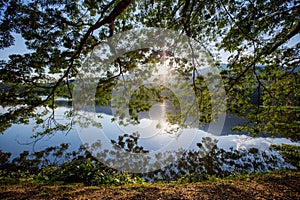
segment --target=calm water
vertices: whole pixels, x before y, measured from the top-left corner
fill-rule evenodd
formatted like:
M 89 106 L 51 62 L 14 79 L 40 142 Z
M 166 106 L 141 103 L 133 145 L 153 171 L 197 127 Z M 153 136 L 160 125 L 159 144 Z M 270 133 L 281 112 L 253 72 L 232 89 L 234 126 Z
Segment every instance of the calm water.
M 196 148 L 196 144 L 204 137 L 210 137 L 218 139 L 218 146 L 225 149 L 229 149 L 231 147 L 235 149 L 243 149 L 251 147 L 263 148 L 267 148 L 270 144 L 291 143 L 290 140 L 282 138 L 254 138 L 244 135 L 238 135 L 229 131 L 233 126 L 245 122 L 241 118 L 231 115 L 227 115 L 224 126 L 220 135 L 206 132 L 209 126 L 205 126 L 202 130 L 193 128 L 180 129 L 167 123 L 163 118 L 164 110 L 166 105 L 160 104 L 154 106 L 149 113 L 145 112 L 140 114 L 140 124 L 123 126 L 116 122 L 112 122 L 112 118 L 113 110 L 109 107 L 95 106 L 96 114 L 101 114 L 102 118 L 96 118 L 93 114 L 94 119 L 102 124 L 102 128 L 93 127 L 83 128 L 75 125 L 67 132 L 57 132 L 52 135 L 47 135 L 37 141 L 32 137 L 33 133 L 41 129 L 34 129 L 33 121 L 26 125 L 20 125 L 16 124 L 6 130 L 4 134 L 0 136 L 0 150 L 7 152 L 11 152 L 13 157 L 26 150 L 31 152 L 38 151 L 50 146 L 55 146 L 64 143 L 70 144 L 70 150 L 76 150 L 82 144 L 95 142 L 101 139 L 103 148 L 110 148 L 108 143 L 112 140 L 117 140 L 118 137 L 126 134 L 130 134 L 138 132 L 140 136 L 138 142 L 139 145 L 150 151 L 162 151 L 173 150 L 177 148 L 192 149 Z M 73 108 L 65 101 L 58 102 L 59 106 L 55 111 L 55 116 L 58 123 L 65 124 L 71 121 L 63 115 L 67 111 L 69 111 Z M 178 130 L 174 132 L 169 131 L 173 129 Z
M 261 153 L 256 155 L 247 153 L 241 158 L 234 160 L 233 165 L 229 158 L 225 159 L 221 169 L 225 172 L 231 172 L 235 170 L 244 170 L 242 162 L 246 162 L 250 168 L 245 170 L 252 171 L 264 171 L 272 169 L 285 168 L 293 167 L 284 161 L 282 156 L 275 152 L 270 150 L 270 144 L 292 143 L 290 140 L 283 138 L 271 138 L 265 137 L 253 138 L 249 136 L 235 134 L 230 132 L 230 128 L 234 125 L 244 122 L 244 120 L 231 115 L 226 116 L 225 124 L 220 133 L 208 132 L 219 129 L 214 124 L 211 127 L 207 126 L 201 129 L 193 127 L 181 128 L 178 126 L 169 124 L 165 119 L 165 112 L 167 109 L 167 105 L 161 104 L 154 105 L 149 112 L 142 113 L 139 117 L 140 123 L 136 125 L 131 124 L 124 126 L 116 121 L 112 121 L 114 110 L 109 107 L 96 106 L 96 112 L 85 112 L 81 111 L 70 118 L 66 117 L 65 113 L 73 109 L 67 102 L 63 101 L 59 105 L 55 112 L 56 123 L 67 124 L 71 122 L 74 123 L 69 131 L 61 132 L 57 132 L 51 135 L 46 135 L 38 139 L 32 137 L 35 133 L 43 129 L 37 128 L 32 120 L 28 125 L 20 125 L 16 124 L 6 130 L 4 134 L 0 136 L 0 150 L 12 153 L 11 159 L 18 156 L 22 151 L 36 152 L 52 146 L 58 146 L 63 143 L 68 143 L 70 148 L 66 151 L 76 151 L 83 144 L 87 145 L 87 150 L 101 162 L 121 171 L 127 171 L 131 173 L 144 173 L 153 172 L 160 169 L 164 169 L 164 173 L 169 174 L 171 178 L 179 175 L 181 158 L 196 160 L 204 158 L 208 154 L 213 151 L 221 153 L 220 151 L 213 150 L 214 146 L 229 152 L 235 150 L 241 152 L 246 151 L 252 148 L 257 148 Z M 204 173 L 198 168 L 204 164 L 193 164 L 185 170 L 187 172 Z M 85 119 L 100 123 L 101 127 L 93 126 L 89 124 L 85 124 Z M 185 153 L 193 151 L 199 152 L 193 157 L 187 158 Z M 268 163 L 267 159 L 277 157 L 279 161 Z M 261 163 L 259 169 L 255 168 L 257 162 Z M 75 123 L 76 120 L 82 124 L 80 126 Z M 101 113 L 101 118 L 97 117 Z M 214 159 L 219 159 L 217 155 Z M 239 165 L 240 169 L 235 168 Z M 169 170 L 167 166 L 171 166 Z M 172 169 L 172 173 L 168 172 Z

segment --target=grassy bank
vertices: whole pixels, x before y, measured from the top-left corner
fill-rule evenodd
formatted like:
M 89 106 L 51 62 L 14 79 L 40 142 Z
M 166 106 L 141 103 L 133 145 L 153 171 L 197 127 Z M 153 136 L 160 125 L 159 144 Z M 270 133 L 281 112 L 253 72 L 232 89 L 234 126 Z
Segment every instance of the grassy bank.
M 82 184 L 64 184 L 60 182 L 47 183 L 39 182 L 35 180 L 26 179 L 13 180 L 15 181 L 1 179 L 0 199 L 94 199 L 182 199 L 300 199 L 300 171 L 284 170 L 261 173 L 254 173 L 239 175 L 232 175 L 223 179 L 220 179 L 212 177 L 208 180 L 203 182 L 190 183 L 187 179 L 181 179 L 180 181 L 172 182 L 168 184 L 164 183 L 147 183 L 143 182 L 119 185 L 85 186 Z

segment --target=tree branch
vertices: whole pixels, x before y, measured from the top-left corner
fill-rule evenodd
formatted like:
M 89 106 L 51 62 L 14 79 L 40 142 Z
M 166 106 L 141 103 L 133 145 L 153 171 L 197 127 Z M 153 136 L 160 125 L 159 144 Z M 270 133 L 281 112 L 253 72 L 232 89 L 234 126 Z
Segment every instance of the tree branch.
M 299 22 L 288 32 L 289 33 L 282 38 L 282 39 L 275 43 L 268 43 L 270 44 L 274 44 L 273 46 L 267 45 L 264 47 L 262 49 L 255 57 L 253 62 L 247 66 L 246 66 L 245 70 L 236 78 L 232 80 L 234 81 L 226 91 L 230 91 L 240 78 L 244 76 L 249 69 L 253 66 L 253 64 L 258 62 L 260 58 L 264 55 L 268 55 L 273 53 L 279 47 L 297 34 L 299 33 L 300 29 L 300 24 Z M 282 32 L 277 35 L 274 40 L 279 37 L 279 35 L 283 34 L 283 32 Z
M 297 22 L 297 23 L 285 36 L 271 47 L 269 49 L 269 45 L 268 45 L 262 49 L 266 52 L 263 54 L 271 54 L 273 52 L 280 46 L 286 42 L 297 34 L 300 33 L 300 22 Z M 276 36 L 274 40 L 277 41 L 281 36 L 282 35 L 283 35 L 285 31 L 284 30 Z M 269 44 L 274 44 L 274 42 L 273 42 Z
M 95 30 L 106 24 L 109 24 L 115 21 L 116 18 L 126 10 L 133 1 L 134 0 L 122 0 L 122 1 L 118 3 L 108 16 L 106 17 L 102 20 L 98 21 L 92 26 L 88 29 L 84 36 L 81 40 L 77 50 L 70 60 L 71 62 L 69 66 L 62 77 L 60 77 L 56 83 L 48 96 L 43 102 L 45 102 L 49 100 L 50 98 L 54 93 L 56 89 L 60 84 L 68 75 L 73 68 L 73 64 L 75 59 L 78 58 L 82 51 L 84 46 L 86 43 L 88 38 L 92 33 Z M 101 18 L 100 16 L 99 20 Z M 111 5 L 113 4 L 108 4 Z

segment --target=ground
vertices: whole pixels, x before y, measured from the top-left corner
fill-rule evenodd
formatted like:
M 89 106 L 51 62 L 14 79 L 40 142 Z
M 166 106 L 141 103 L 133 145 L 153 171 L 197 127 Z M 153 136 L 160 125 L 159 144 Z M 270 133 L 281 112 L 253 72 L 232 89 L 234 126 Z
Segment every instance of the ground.
M 254 176 L 249 176 L 240 178 L 217 180 L 204 182 L 183 184 L 184 183 L 173 183 L 165 184 L 161 183 L 151 184 L 139 184 L 116 186 L 83 186 L 79 184 L 58 185 L 56 184 L 50 185 L 31 183 L 7 185 L 1 185 L 0 190 L 0 199 L 85 199 L 240 199 L 291 199 L 295 200 L 300 199 L 300 172 L 292 173 L 287 173 L 282 174 L 278 173 L 265 175 L 258 178 Z

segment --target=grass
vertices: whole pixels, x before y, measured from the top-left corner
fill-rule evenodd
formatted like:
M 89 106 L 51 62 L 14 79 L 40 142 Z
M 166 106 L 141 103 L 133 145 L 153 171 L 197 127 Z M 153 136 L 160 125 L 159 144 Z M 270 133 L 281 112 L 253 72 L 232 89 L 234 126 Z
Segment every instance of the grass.
M 51 183 L 39 182 L 33 179 L 26 180 L 20 179 L 14 181 L 1 178 L 0 193 L 0 199 L 77 199 L 89 199 L 93 198 L 100 199 L 120 199 L 124 198 L 131 199 L 192 199 L 196 198 L 211 199 L 225 198 L 230 199 L 237 197 L 244 199 L 257 197 L 258 198 L 262 197 L 266 199 L 300 199 L 300 194 L 298 190 L 300 187 L 300 171 L 288 170 L 279 170 L 277 171 L 271 171 L 263 173 L 233 174 L 222 179 L 212 177 L 207 181 L 192 183 L 176 181 L 169 183 L 134 183 L 119 185 L 84 186 L 82 183 L 71 183 L 65 184 L 61 182 L 53 182 Z

